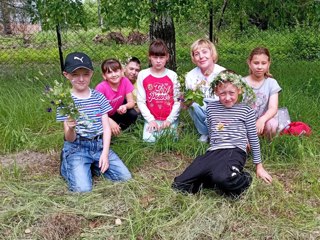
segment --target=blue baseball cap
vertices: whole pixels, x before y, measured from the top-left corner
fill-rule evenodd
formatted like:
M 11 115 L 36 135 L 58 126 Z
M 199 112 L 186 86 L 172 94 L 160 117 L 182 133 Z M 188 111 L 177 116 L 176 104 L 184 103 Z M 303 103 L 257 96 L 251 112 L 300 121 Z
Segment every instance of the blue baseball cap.
M 94 70 L 93 67 L 92 62 L 88 55 L 84 54 L 86 53 L 78 52 L 75 52 L 68 54 L 65 60 L 64 69 L 65 72 L 70 73 L 74 72 L 77 69 L 81 68 L 85 68 L 93 71 Z

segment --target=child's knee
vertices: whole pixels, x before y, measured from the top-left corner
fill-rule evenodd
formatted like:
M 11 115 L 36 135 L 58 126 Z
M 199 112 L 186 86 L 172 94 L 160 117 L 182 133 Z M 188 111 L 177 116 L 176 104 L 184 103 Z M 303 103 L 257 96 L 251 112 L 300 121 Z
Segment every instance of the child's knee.
M 194 182 L 195 183 L 179 182 L 179 181 L 175 179 L 171 186 L 173 190 L 184 193 L 190 193 L 194 194 L 200 191 L 201 185 L 202 184 L 198 183 Z
M 274 118 L 272 118 L 266 122 L 264 132 L 265 134 L 270 133 L 276 133 L 278 125 L 278 120 Z
M 92 190 L 92 185 L 90 184 L 91 185 L 86 185 L 70 186 L 69 184 L 69 190 L 73 192 L 91 192 Z
M 249 188 L 251 184 L 252 180 L 252 179 L 251 175 L 247 172 L 243 172 L 235 176 L 230 178 L 220 185 L 220 188 L 224 190 L 226 192 L 232 195 L 237 196 L 241 194 Z

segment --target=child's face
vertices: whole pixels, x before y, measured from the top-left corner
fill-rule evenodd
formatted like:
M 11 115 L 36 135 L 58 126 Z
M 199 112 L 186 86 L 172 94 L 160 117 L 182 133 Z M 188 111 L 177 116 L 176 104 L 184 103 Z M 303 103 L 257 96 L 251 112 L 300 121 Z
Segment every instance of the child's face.
M 125 70 L 125 74 L 128 79 L 132 82 L 135 82 L 137 78 L 137 76 L 140 70 L 140 65 L 138 63 L 134 62 L 130 62 L 126 65 Z
M 202 70 L 206 70 L 213 66 L 214 65 L 214 61 L 212 51 L 207 47 L 201 47 L 200 45 L 200 47 L 193 51 L 193 62 Z
M 93 76 L 93 71 L 90 70 L 85 68 L 80 68 L 78 69 L 77 69 L 71 73 L 64 72 L 64 76 L 70 81 L 73 87 L 73 89 L 79 92 L 86 90 L 89 86 L 91 80 L 92 74 Z
M 266 73 L 269 71 L 270 63 L 268 56 L 264 54 L 260 54 L 258 55 L 254 55 L 251 60 L 252 61 L 248 61 L 248 65 L 250 69 L 251 74 L 258 78 L 264 77 L 265 73 Z
M 165 67 L 167 60 L 168 62 L 169 56 L 170 55 L 160 56 L 151 55 L 150 57 L 149 55 L 149 60 L 151 64 L 153 69 L 156 71 L 162 71 Z
M 116 69 L 118 70 L 112 71 L 110 68 L 110 71 L 103 74 L 103 78 L 107 81 L 112 85 L 116 85 L 119 84 L 122 77 L 122 70 L 120 69 Z
M 215 94 L 219 97 L 219 100 L 223 106 L 224 105 L 226 108 L 230 108 L 232 107 L 237 103 L 239 94 L 241 93 L 240 88 L 239 90 L 236 86 L 229 82 L 224 82 L 226 83 L 221 83 L 217 86 L 215 90 Z

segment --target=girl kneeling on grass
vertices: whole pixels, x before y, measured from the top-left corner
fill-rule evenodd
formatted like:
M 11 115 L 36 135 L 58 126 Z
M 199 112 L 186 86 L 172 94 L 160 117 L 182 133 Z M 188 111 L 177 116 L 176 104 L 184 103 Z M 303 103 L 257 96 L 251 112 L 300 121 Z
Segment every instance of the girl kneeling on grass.
M 208 188 L 217 189 L 227 196 L 237 197 L 247 189 L 251 185 L 252 178 L 248 172 L 243 171 L 246 161 L 247 155 L 246 148 L 249 141 L 252 150 L 253 162 L 256 166 L 256 175 L 269 184 L 272 182 L 272 178 L 264 168 L 261 162 L 261 157 L 259 139 L 257 135 L 254 110 L 245 104 L 237 102 L 239 95 L 245 93 L 249 99 L 250 94 L 254 98 L 254 94 L 249 86 L 243 82 L 240 76 L 229 70 L 225 70 L 218 74 L 211 84 L 211 87 L 219 98 L 219 101 L 209 102 L 207 108 L 207 119 L 210 142 L 210 147 L 204 155 L 198 156 L 182 174 L 174 179 L 173 188 L 182 192 L 195 193 L 199 192 L 203 188 Z
M 167 47 L 163 40 L 157 39 L 152 41 L 149 47 L 149 61 L 152 66 L 139 72 L 137 82 L 137 103 L 145 122 L 143 132 L 143 140 L 146 142 L 154 142 L 161 136 L 166 134 L 173 135 L 174 140 L 177 136 L 178 119 L 180 110 L 180 104 L 177 99 L 180 95 L 180 85 L 177 78 L 177 74 L 173 71 L 165 67 L 167 62 L 169 59 L 169 52 Z
M 244 78 L 244 79 L 253 89 L 256 95 L 256 101 L 250 106 L 255 110 L 256 116 L 256 123 L 257 131 L 259 135 L 264 135 L 270 139 L 276 135 L 278 127 L 278 95 L 281 90 L 281 88 L 276 80 L 272 78 L 272 76 L 269 71 L 271 60 L 268 48 L 258 47 L 252 50 L 247 61 L 248 66 L 251 74 Z
M 138 112 L 134 109 L 135 103 L 133 97 L 133 93 L 134 87 L 128 78 L 123 76 L 123 70 L 120 62 L 116 59 L 111 58 L 104 60 L 101 66 L 102 74 L 104 80 L 96 86 L 96 90 L 102 93 L 110 103 L 112 110 L 108 113 L 111 130 L 113 135 L 118 136 L 121 132 L 121 130 L 125 130 L 132 124 L 134 124 L 138 117 Z

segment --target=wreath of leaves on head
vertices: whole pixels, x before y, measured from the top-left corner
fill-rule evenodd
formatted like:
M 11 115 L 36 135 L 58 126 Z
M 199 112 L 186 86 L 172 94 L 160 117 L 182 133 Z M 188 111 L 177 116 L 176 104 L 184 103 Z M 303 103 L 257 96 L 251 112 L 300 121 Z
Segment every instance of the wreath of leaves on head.
M 230 70 L 224 70 L 217 75 L 211 83 L 211 87 L 212 91 L 220 84 L 223 84 L 229 82 L 236 86 L 237 88 L 241 90 L 241 93 L 239 97 L 240 102 L 244 101 L 248 104 L 252 104 L 256 99 L 256 96 L 252 88 L 243 80 L 241 75 L 239 75 L 234 72 Z

